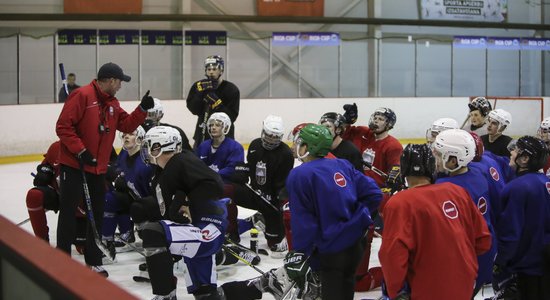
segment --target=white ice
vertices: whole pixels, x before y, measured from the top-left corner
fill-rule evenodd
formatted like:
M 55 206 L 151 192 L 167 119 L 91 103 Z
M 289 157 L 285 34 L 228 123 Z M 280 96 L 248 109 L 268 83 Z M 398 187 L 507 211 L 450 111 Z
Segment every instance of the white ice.
M 25 200 L 28 189 L 32 187 L 32 178 L 30 173 L 34 172 L 38 162 L 0 165 L 0 187 L 1 199 L 0 214 L 4 216 L 16 224 L 28 218 Z M 144 263 L 144 258 L 135 252 L 117 253 L 117 263 L 103 266 L 109 273 L 109 280 L 141 299 L 149 299 L 153 297 L 150 285 L 146 283 L 137 283 L 133 281 L 132 276 L 139 275 L 138 264 Z M 218 284 L 230 281 L 251 279 L 260 275 L 258 271 L 240 262 L 235 265 L 218 268 Z M 184 271 L 185 265 L 181 262 L 174 267 L 174 273 L 178 278 L 177 299 L 194 299 L 192 295 L 188 295 L 185 288 Z M 282 266 L 282 259 L 277 259 L 261 255 L 261 262 L 257 267 L 264 271 Z M 47 212 L 50 239 L 50 243 L 55 247 L 57 222 L 57 215 L 53 212 Z M 381 238 L 374 238 L 370 266 L 379 266 L 378 251 L 381 242 Z M 381 295 L 380 288 L 370 292 L 356 293 L 354 298 L 363 300 L 376 299 Z M 493 295 L 491 287 L 487 287 L 474 298 L 477 300 L 484 299 Z M 72 257 L 76 260 L 84 264 L 84 258 L 73 249 Z M 250 210 L 239 208 L 239 216 L 245 217 L 253 214 Z M 247 232 L 241 236 L 243 245 L 249 245 L 249 236 Z M 20 226 L 32 234 L 30 222 Z M 260 247 L 267 247 L 265 240 L 260 234 Z M 271 295 L 265 293 L 263 299 L 274 299 Z

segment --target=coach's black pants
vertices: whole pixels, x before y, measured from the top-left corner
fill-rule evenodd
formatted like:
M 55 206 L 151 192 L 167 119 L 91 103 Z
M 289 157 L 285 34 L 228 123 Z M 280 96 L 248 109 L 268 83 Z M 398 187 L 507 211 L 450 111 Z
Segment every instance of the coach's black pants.
M 82 174 L 82 171 L 62 164 L 60 178 L 60 202 L 57 232 L 57 247 L 70 255 L 71 251 L 71 245 L 75 239 L 76 231 L 76 209 L 81 200 L 85 202 Z M 91 200 L 94 218 L 97 230 L 101 233 L 101 228 L 104 208 L 106 188 L 105 184 L 105 176 L 85 173 Z M 92 228 L 88 222 L 85 247 L 85 260 L 86 264 L 95 266 L 102 265 L 102 253 L 96 245 Z

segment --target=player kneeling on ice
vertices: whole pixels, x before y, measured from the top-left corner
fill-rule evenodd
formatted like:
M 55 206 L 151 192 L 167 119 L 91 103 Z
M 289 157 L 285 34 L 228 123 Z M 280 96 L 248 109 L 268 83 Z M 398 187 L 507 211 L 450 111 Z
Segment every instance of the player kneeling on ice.
M 430 299 L 463 300 L 472 298 L 472 290 L 476 279 L 478 264 L 476 256 L 486 252 L 491 247 L 491 237 L 485 220 L 465 189 L 449 182 L 433 184 L 436 168 L 436 159 L 428 145 L 409 144 L 404 150 L 400 162 L 402 175 L 407 181 L 409 188 L 394 195 L 388 201 L 381 212 L 385 226 L 379 256 L 386 284 L 383 299 Z
M 285 265 L 289 278 L 295 281 L 302 290 L 313 271 L 318 271 L 320 276 L 322 299 L 353 299 L 356 269 L 363 254 L 363 238 L 369 226 L 373 223 L 370 214 L 377 209 L 382 198 L 381 192 L 374 180 L 354 168 L 349 161 L 341 159 L 327 159 L 323 157 L 331 150 L 332 137 L 327 127 L 311 124 L 303 128 L 294 142 L 297 156 L 303 163 L 291 171 L 286 182 L 289 198 L 294 251 L 288 253 L 285 259 Z
M 163 219 L 157 222 L 147 222 L 146 218 L 134 221 L 139 224 L 149 274 L 155 299 L 176 299 L 176 283 L 173 273 L 173 260 L 171 254 L 183 256 L 189 273 L 186 279 L 188 293 L 193 294 L 196 299 L 221 299 L 217 291 L 214 257 L 222 246 L 227 223 L 227 212 L 226 205 L 229 199 L 221 199 L 223 191 L 223 184 L 218 174 L 205 165 L 193 152 L 181 149 L 181 138 L 177 130 L 171 127 L 157 126 L 147 131 L 142 148 L 142 154 L 145 159 L 158 166 L 152 186 Z M 134 212 L 133 216 L 140 217 Z

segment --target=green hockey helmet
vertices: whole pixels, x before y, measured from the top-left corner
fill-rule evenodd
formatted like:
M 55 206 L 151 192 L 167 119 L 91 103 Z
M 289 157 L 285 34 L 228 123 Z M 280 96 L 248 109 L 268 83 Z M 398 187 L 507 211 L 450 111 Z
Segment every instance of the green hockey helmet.
M 307 154 L 318 157 L 322 157 L 326 156 L 331 149 L 333 139 L 331 135 L 329 130 L 325 127 L 320 125 L 314 124 L 310 124 L 301 129 L 298 138 L 298 145 L 303 145 L 304 144 L 308 146 L 308 153 Z

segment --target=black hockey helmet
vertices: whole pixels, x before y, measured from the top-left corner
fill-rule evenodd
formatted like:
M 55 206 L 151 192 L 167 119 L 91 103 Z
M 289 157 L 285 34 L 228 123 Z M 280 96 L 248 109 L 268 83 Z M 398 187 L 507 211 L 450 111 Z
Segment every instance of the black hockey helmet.
M 377 115 L 381 115 L 385 117 L 386 119 L 386 126 L 385 130 L 387 131 L 392 129 L 394 127 L 397 118 L 395 113 L 392 109 L 384 107 L 380 107 L 375 110 L 372 114 L 369 121 L 369 126 L 371 129 L 375 128 L 373 127 L 374 121 L 374 117 Z
M 527 167 L 530 171 L 535 172 L 544 167 L 548 159 L 548 155 L 549 155 L 547 146 L 544 141 L 538 138 L 531 136 L 524 136 L 519 138 L 515 144 L 515 149 L 518 154 L 516 158 L 516 166 L 517 164 L 517 158 L 524 156 L 530 157 L 529 159 Z
M 487 116 L 492 109 L 492 107 L 489 101 L 484 97 L 475 97 L 468 105 L 470 112 L 477 110 L 479 110 L 482 116 Z
M 328 122 L 334 125 L 335 129 L 335 135 L 341 135 L 343 132 L 344 126 L 346 122 L 346 119 L 341 114 L 334 112 L 328 112 L 324 114 L 320 117 L 319 124 L 322 124 L 321 125 L 326 122 Z
M 403 177 L 410 176 L 425 176 L 429 178 L 432 182 L 435 178 L 435 158 L 430 147 L 426 144 L 408 144 L 404 149 L 400 160 L 401 168 L 401 173 Z

